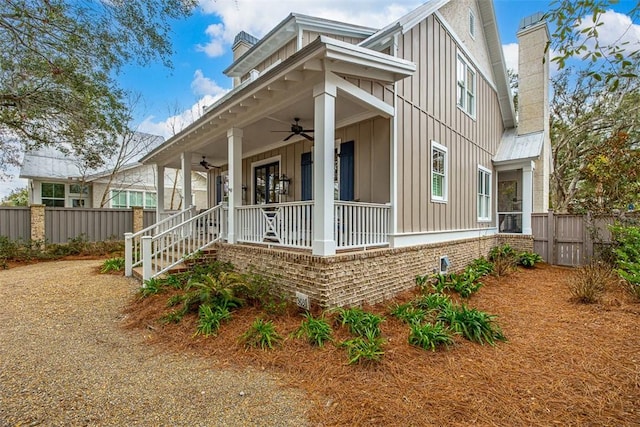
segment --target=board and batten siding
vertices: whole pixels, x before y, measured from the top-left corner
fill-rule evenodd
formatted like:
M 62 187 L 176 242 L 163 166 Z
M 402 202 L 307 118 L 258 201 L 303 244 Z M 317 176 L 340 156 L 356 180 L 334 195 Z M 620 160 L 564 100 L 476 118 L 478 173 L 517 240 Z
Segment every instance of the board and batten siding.
M 336 130 L 335 138 L 341 142 L 354 141 L 355 149 L 355 170 L 354 189 L 355 199 L 363 202 L 386 203 L 390 201 L 389 181 L 389 147 L 390 123 L 388 118 L 374 117 Z M 253 204 L 253 185 L 252 164 L 270 159 L 280 157 L 280 175 L 285 174 L 291 179 L 290 194 L 281 196 L 280 202 L 289 202 L 301 200 L 301 157 L 303 153 L 312 151 L 312 143 L 306 140 L 302 140 L 288 145 L 245 158 L 242 164 L 242 183 L 247 186 L 245 204 Z
M 398 56 L 411 61 L 417 65 L 417 72 L 397 84 L 398 96 L 397 112 L 398 128 L 398 229 L 400 233 L 458 230 L 490 226 L 488 222 L 477 222 L 477 176 L 478 164 L 491 169 L 491 159 L 498 146 L 503 130 L 497 95 L 493 88 L 480 73 L 476 71 L 476 117 L 472 118 L 456 106 L 456 61 L 458 50 L 454 40 L 437 18 L 431 15 L 399 38 Z M 432 140 L 446 147 L 448 151 L 448 201 L 443 203 L 431 202 L 430 153 Z M 496 178 L 494 173 L 492 177 L 494 193 Z M 495 219 L 495 209 L 491 216 Z
M 356 44 L 362 41 L 364 39 L 356 37 L 344 36 L 333 34 L 323 33 L 312 31 L 303 31 L 302 38 L 302 47 L 307 45 L 314 41 L 321 36 L 325 36 L 330 37 L 336 40 L 352 44 Z

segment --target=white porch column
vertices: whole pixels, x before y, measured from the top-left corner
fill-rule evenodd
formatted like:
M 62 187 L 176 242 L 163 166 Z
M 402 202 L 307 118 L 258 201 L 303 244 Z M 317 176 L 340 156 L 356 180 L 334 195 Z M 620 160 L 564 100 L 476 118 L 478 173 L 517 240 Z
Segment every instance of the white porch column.
M 191 152 L 183 152 L 181 155 L 181 165 L 183 177 L 182 176 L 183 204 L 183 210 L 190 207 L 192 204 L 192 192 L 191 169 L 191 163 L 192 157 Z
M 228 162 L 229 168 L 228 172 L 229 182 L 228 213 L 228 223 L 227 242 L 232 244 L 237 242 L 235 221 L 236 217 L 236 207 L 242 205 L 242 146 L 243 130 L 238 128 L 232 128 L 227 131 L 228 145 Z
M 528 235 L 532 234 L 531 216 L 533 211 L 533 176 L 534 166 L 533 162 L 531 162 L 522 168 L 522 181 L 523 191 L 522 198 L 523 196 L 522 209 L 522 233 Z
M 165 169 L 164 165 L 156 164 L 156 172 L 157 176 L 156 183 L 157 181 L 156 204 L 156 222 L 159 222 L 163 217 L 164 212 L 165 208 L 164 204 L 165 196 L 164 189 L 165 191 Z
M 327 256 L 336 254 L 336 245 L 334 233 L 334 157 L 335 122 L 335 109 L 336 87 L 326 80 L 315 86 L 313 91 L 314 101 L 314 166 L 313 189 L 314 202 L 313 211 L 313 236 L 312 251 L 313 255 Z

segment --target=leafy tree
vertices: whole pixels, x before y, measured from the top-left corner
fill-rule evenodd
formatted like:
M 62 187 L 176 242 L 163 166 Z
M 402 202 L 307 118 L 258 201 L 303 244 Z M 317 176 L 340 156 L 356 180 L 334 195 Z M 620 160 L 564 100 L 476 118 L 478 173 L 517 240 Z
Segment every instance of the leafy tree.
M 636 170 L 640 170 L 640 158 L 637 153 L 637 142 L 640 135 L 640 84 L 632 79 L 618 85 L 615 89 L 602 80 L 584 78 L 588 71 L 576 72 L 568 68 L 552 81 L 554 95 L 551 105 L 551 137 L 554 168 L 551 178 L 552 207 L 559 211 L 582 210 L 603 210 L 626 207 L 636 196 L 638 189 Z
M 17 188 L 12 190 L 9 195 L 5 196 L 0 203 L 1 206 L 28 206 L 28 191 L 27 186 L 23 188 Z
M 159 59 L 166 65 L 170 65 L 171 46 L 169 41 L 170 21 L 187 16 L 197 4 L 197 0 L 116 0 L 104 1 L 82 0 L 4 0 L 0 5 L 0 134 L 1 172 L 10 164 L 17 164 L 20 148 L 28 149 L 44 145 L 55 145 L 62 150 L 85 156 L 92 162 L 99 164 L 102 157 L 114 149 L 114 139 L 108 136 L 122 134 L 130 118 L 123 98 L 124 94 L 113 79 L 124 64 L 135 62 L 143 65 Z
M 628 41 L 621 39 L 611 41 L 607 38 L 602 37 L 603 22 L 604 14 L 616 4 L 623 5 L 617 0 L 554 0 L 546 17 L 555 27 L 551 46 L 555 54 L 552 61 L 556 62 L 560 69 L 564 69 L 571 58 L 578 58 L 589 63 L 586 77 L 605 82 L 615 90 L 619 84 L 626 80 L 636 78 L 638 67 L 640 63 L 640 51 L 639 46 L 634 46 Z M 640 2 L 626 2 L 628 9 L 623 11 L 633 22 L 640 18 Z M 621 33 L 626 33 L 630 28 Z

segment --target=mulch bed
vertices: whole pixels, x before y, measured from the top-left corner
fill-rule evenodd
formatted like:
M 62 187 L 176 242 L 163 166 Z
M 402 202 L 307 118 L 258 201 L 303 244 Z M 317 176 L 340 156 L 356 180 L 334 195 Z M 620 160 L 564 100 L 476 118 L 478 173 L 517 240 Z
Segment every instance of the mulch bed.
M 576 270 L 542 265 L 532 270 L 519 270 L 505 277 L 485 277 L 485 286 L 468 300 L 468 305 L 495 315 L 509 342 L 483 346 L 458 338 L 451 349 L 432 352 L 413 347 L 407 343 L 408 327 L 387 314 L 390 302 L 365 309 L 386 315 L 381 329 L 387 342 L 383 362 L 373 365 L 347 365 L 346 350 L 330 344 L 322 348 L 313 348 L 303 340 L 288 338 L 279 349 L 271 351 L 246 349 L 238 339 L 261 312 L 248 307 L 234 313 L 232 321 L 224 324 L 216 337 L 194 337 L 196 319 L 192 315 L 177 325 L 163 325 L 158 320 L 166 311 L 167 294 L 132 301 L 127 310 L 127 327 L 141 330 L 163 349 L 201 355 L 220 367 L 254 367 L 279 374 L 284 385 L 304 389 L 315 404 L 308 418 L 315 425 L 610 425 L 640 425 L 640 339 L 638 335 L 640 305 L 629 297 L 618 283 L 610 283 L 602 303 L 584 306 L 570 300 L 567 283 Z M 298 328 L 303 317 L 293 313 L 273 319 L 278 332 L 287 337 Z M 344 328 L 333 327 L 337 343 L 350 337 Z M 392 302 L 408 300 L 414 295 L 408 292 Z

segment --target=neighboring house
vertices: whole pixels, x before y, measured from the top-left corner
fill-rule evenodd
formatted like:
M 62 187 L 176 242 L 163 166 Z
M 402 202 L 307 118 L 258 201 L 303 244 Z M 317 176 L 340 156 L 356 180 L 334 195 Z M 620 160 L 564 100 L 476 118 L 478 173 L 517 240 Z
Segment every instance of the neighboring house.
M 160 172 L 168 167 L 191 171 L 201 158 L 214 167 L 207 170 L 210 184 L 211 218 L 207 223 L 217 228 L 194 246 L 203 247 L 218 241 L 218 257 L 243 269 L 253 267 L 276 278 L 286 290 L 325 306 L 375 302 L 413 286 L 415 275 L 462 268 L 471 260 L 487 254 L 492 245 L 507 242 L 519 248 L 532 249 L 531 212 L 547 212 L 549 163 L 547 27 L 539 15 L 524 20 L 518 33 L 521 51 L 519 67 L 519 119 L 517 123 L 492 1 L 482 0 L 431 0 L 384 28 L 374 29 L 292 13 L 260 40 L 241 32 L 234 43 L 234 60 L 224 73 L 234 79 L 235 87 L 191 125 L 143 157 L 143 164 L 155 164 Z M 145 279 L 162 271 L 150 249 L 142 264 Z M 228 204 L 214 206 L 227 198 Z M 159 243 L 163 234 L 152 238 Z
M 19 177 L 28 179 L 29 204 L 43 204 L 50 207 L 83 208 L 127 208 L 139 206 L 149 209 L 157 209 L 157 180 L 156 169 L 152 166 L 142 164 L 136 161 L 117 167 L 114 174 L 114 159 L 108 160 L 100 170 L 92 170 L 82 167 L 81 161 L 52 147 L 44 147 L 37 150 L 30 151 L 25 154 Z M 182 208 L 182 171 L 166 169 L 164 182 L 166 186 L 164 208 L 168 210 L 177 210 Z M 207 207 L 206 175 L 198 172 L 192 172 L 193 189 L 190 203 L 203 208 Z M 149 145 L 156 146 L 164 140 L 160 137 L 143 134 L 136 134 L 150 139 Z

